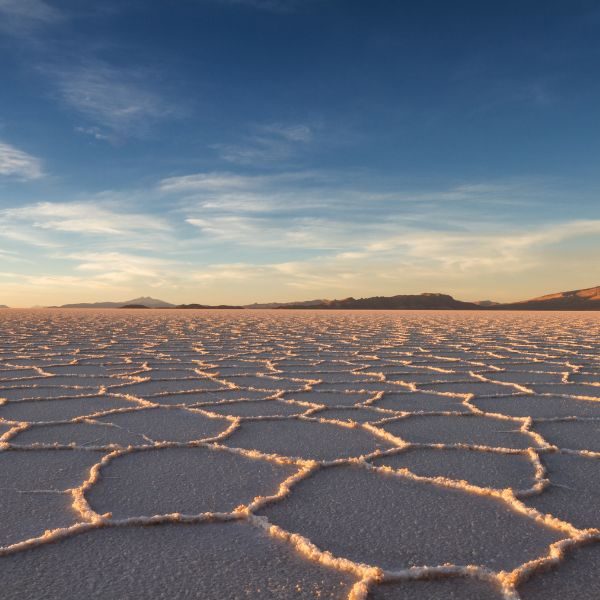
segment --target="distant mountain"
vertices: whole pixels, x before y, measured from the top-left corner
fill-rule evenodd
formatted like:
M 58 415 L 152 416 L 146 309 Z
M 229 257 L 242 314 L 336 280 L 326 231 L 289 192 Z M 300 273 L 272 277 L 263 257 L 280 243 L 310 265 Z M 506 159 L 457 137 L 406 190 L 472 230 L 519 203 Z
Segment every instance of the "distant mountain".
M 183 304 L 175 306 L 174 308 L 179 309 L 243 309 L 243 306 L 221 305 L 204 305 L 192 303 L 193 304 Z
M 550 294 L 524 301 L 512 303 L 502 304 L 493 308 L 504 310 L 600 310 L 600 286 L 590 288 L 561 292 Z
M 150 308 L 171 308 L 176 305 L 160 300 L 149 297 L 140 297 L 131 300 L 120 302 L 104 302 L 88 303 L 66 304 L 59 307 L 62 308 L 121 308 L 125 306 L 140 305 Z
M 377 310 L 420 309 L 451 310 L 479 310 L 483 308 L 475 303 L 456 300 L 450 295 L 438 293 L 425 293 L 417 295 L 399 295 L 388 297 L 380 296 L 356 299 L 352 297 L 340 300 L 327 300 L 320 303 L 307 306 L 300 303 L 288 305 L 282 308 L 298 309 L 302 308 L 323 309 L 354 309 Z
M 280 303 L 256 303 L 243 306 L 231 305 L 206 305 L 197 303 L 176 305 L 160 300 L 148 297 L 142 297 L 123 302 L 106 302 L 71 304 L 65 304 L 59 308 L 158 308 L 197 309 L 351 309 L 378 310 L 477 310 L 481 311 L 490 310 L 600 310 L 600 285 L 592 288 L 555 293 L 523 301 L 511 303 L 499 303 L 489 300 L 466 302 L 458 300 L 447 294 L 437 293 L 426 293 L 411 295 L 379 296 L 356 299 L 352 297 L 338 300 L 327 300 L 323 299 Z
M 174 306 L 174 305 L 165 301 L 148 297 L 140 297 L 134 299 L 127 302 L 127 304 L 137 304 L 146 306 L 150 308 L 169 308 Z
M 316 299 L 318 300 L 313 300 L 293 302 L 283 302 L 261 303 L 255 303 L 243 306 L 244 308 L 253 309 L 269 309 L 291 307 L 313 307 L 318 306 L 329 301 L 325 299 Z
M 140 304 L 127 304 L 118 308 L 127 309 L 149 309 L 150 307 L 146 305 Z
M 388 297 L 379 296 L 356 299 L 351 297 L 341 300 L 326 300 L 281 304 L 277 308 L 301 309 L 305 308 L 320 309 L 349 309 L 390 310 L 415 309 L 431 310 L 600 310 L 600 286 L 591 288 L 555 293 L 523 301 L 511 303 L 500 303 L 489 300 L 473 302 L 465 302 L 454 299 L 451 295 L 436 293 L 425 293 L 417 295 L 399 295 Z M 264 305 L 250 305 L 258 308 Z
M 10 308 L 6 305 L 0 305 L 0 309 L 5 309 Z

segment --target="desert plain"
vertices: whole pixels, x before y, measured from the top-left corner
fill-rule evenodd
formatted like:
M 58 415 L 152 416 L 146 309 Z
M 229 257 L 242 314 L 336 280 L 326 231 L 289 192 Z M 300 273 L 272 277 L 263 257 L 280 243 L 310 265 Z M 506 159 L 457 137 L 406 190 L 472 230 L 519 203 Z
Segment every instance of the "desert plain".
M 69 599 L 298 599 L 439 600 L 593 600 L 600 597 L 600 319 L 597 313 L 426 311 L 310 311 L 8 310 L 0 312 L 0 591 L 5 600 Z

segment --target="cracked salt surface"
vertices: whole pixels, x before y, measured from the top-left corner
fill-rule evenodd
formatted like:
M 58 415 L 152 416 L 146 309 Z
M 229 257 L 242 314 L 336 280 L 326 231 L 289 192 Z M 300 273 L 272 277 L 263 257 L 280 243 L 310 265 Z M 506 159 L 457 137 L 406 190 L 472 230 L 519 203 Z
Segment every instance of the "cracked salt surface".
M 3 598 L 24 600 L 94 598 L 313 598 L 449 600 L 592 599 L 600 597 L 599 463 L 600 459 L 600 320 L 594 314 L 361 312 L 199 311 L 12 311 L 0 315 L 0 586 Z
M 358 466 L 342 466 L 322 469 L 296 486 L 288 499 L 261 509 L 259 513 L 286 530 L 297 532 L 310 539 L 319 547 L 330 551 L 335 555 L 347 557 L 356 562 L 379 566 L 392 571 L 419 565 L 437 565 L 452 562 L 465 565 L 477 563 L 489 568 L 511 570 L 524 562 L 544 553 L 549 545 L 563 536 L 559 532 L 547 528 L 516 512 L 499 500 L 421 481 L 415 481 L 388 473 L 371 470 Z
M 395 470 L 408 469 L 417 475 L 429 477 L 443 477 L 456 480 L 464 480 L 475 486 L 492 488 L 522 490 L 528 489 L 535 484 L 535 466 L 527 454 L 512 454 L 493 452 L 481 452 L 460 448 L 439 448 L 415 447 L 399 453 L 373 459 L 372 463 L 378 466 L 387 466 Z
M 495 585 L 471 579 L 457 577 L 451 578 L 409 581 L 395 584 L 391 583 L 382 584 L 373 589 L 369 596 L 369 600 L 412 600 L 416 598 L 427 598 L 427 600 L 502 600 L 501 590 Z
M 199 600 L 246 600 L 250 598 L 279 599 L 342 598 L 348 595 L 355 578 L 343 572 L 338 572 L 302 558 L 288 545 L 245 523 L 201 523 L 192 525 L 168 524 L 152 527 L 129 526 L 98 529 L 74 535 L 55 544 L 45 545 L 3 558 L 4 564 L 0 573 L 0 586 L 4 599 L 43 598 L 74 600 L 89 598 L 104 600 L 192 599 Z
M 114 518 L 122 518 L 172 513 L 177 512 L 190 515 L 212 512 L 232 512 L 242 504 L 247 505 L 259 496 L 269 496 L 277 494 L 280 482 L 298 472 L 299 467 L 292 464 L 279 464 L 266 460 L 262 461 L 236 453 L 205 447 L 168 447 L 130 453 L 116 454 L 108 459 L 102 467 L 99 481 L 85 494 L 89 503 L 97 513 L 111 512 Z

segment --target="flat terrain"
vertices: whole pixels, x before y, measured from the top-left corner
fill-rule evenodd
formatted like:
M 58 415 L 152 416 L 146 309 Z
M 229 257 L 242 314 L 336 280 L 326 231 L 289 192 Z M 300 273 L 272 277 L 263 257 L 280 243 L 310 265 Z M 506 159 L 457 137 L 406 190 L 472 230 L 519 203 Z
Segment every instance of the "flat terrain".
M 232 599 L 340 598 L 379 600 L 595 600 L 600 597 L 600 320 L 598 313 L 392 312 L 306 311 L 11 310 L 0 313 L 0 589 L 5 600 Z

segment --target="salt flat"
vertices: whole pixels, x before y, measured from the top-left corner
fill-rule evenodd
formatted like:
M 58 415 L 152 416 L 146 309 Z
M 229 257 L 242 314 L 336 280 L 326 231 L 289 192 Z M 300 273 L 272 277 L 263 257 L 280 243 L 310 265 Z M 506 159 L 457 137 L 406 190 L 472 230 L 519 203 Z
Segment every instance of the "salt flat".
M 600 598 L 600 316 L 590 313 L 523 313 L 306 311 L 10 310 L 0 315 L 0 589 L 7 600 L 145 599 L 302 598 L 394 599 L 589 600 Z

